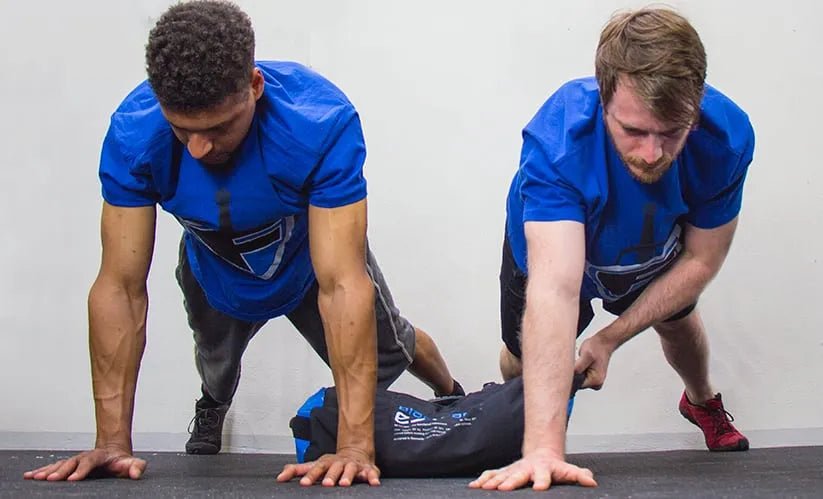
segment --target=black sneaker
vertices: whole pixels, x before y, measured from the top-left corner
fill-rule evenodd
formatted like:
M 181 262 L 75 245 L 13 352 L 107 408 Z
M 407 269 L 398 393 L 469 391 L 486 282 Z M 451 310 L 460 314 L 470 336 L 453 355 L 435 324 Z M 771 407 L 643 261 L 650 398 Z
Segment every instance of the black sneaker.
M 458 381 L 453 379 L 453 387 L 451 392 L 447 394 L 439 394 L 435 392 L 435 397 L 429 401 L 431 401 L 447 405 L 452 401 L 456 399 L 460 398 L 466 395 L 465 391 Z
M 214 407 L 201 407 L 197 403 L 195 415 L 189 425 L 189 432 L 191 436 L 186 444 L 185 449 L 187 454 L 217 454 L 221 450 L 222 440 L 222 429 L 226 414 L 229 408 L 228 404 Z
M 465 396 L 466 394 L 463 387 L 462 386 L 458 381 L 453 379 L 453 389 L 451 394 L 448 395 L 453 396 L 457 397 L 460 396 Z

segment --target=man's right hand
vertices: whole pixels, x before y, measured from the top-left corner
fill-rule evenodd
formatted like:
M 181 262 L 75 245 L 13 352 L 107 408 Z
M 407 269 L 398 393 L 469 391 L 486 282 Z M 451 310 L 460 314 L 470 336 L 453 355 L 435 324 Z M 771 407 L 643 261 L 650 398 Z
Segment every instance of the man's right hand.
M 470 483 L 469 487 L 490 490 L 510 491 L 523 487 L 532 482 L 534 490 L 547 490 L 552 484 L 578 484 L 588 487 L 596 487 L 597 485 L 590 470 L 567 463 L 562 459 L 553 456 L 547 452 L 538 450 L 526 455 L 511 465 L 494 470 L 487 470 L 476 480 Z
M 138 458 L 123 450 L 99 448 L 89 451 L 83 452 L 67 459 L 61 460 L 34 470 L 25 472 L 23 476 L 27 479 L 55 481 L 78 481 L 86 478 L 94 470 L 104 475 L 113 477 L 139 479 L 143 474 L 147 465 L 145 460 Z

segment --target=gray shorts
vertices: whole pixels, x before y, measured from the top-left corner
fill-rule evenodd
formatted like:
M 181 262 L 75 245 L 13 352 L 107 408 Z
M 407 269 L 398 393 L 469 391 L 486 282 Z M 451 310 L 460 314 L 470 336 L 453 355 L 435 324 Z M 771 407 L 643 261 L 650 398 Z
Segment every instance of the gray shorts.
M 176 277 L 183 293 L 184 305 L 195 342 L 195 362 L 202 381 L 202 391 L 220 404 L 231 403 L 239 381 L 242 356 L 250 340 L 267 321 L 250 322 L 234 318 L 211 307 L 201 287 L 191 272 L 184 245 L 181 240 L 179 262 L 176 272 Z M 373 254 L 368 250 L 366 264 L 367 272 L 374 284 L 378 342 L 378 387 L 384 389 L 393 383 L 412 362 L 415 351 L 415 331 L 410 322 L 401 316 Z M 286 316 L 328 366 L 329 361 L 322 322 L 317 303 L 318 285 L 316 280 L 299 305 Z

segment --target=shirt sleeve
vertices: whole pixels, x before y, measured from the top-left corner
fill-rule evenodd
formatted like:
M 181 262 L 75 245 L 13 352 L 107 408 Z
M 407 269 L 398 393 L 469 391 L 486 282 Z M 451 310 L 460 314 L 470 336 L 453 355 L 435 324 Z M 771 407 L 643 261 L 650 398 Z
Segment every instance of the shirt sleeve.
M 717 168 L 716 171 L 722 172 L 722 175 L 715 176 L 716 180 L 707 197 L 690 211 L 689 218 L 689 223 L 699 228 L 708 229 L 719 227 L 733 220 L 739 213 L 742 205 L 743 189 L 749 166 L 753 158 L 754 144 L 754 133 L 750 125 L 748 131 L 748 136 L 741 154 L 734 156 L 738 160 L 732 163 L 730 168 Z
M 360 122 L 357 113 L 353 113 L 346 123 L 330 141 L 330 145 L 323 155 L 311 178 L 309 197 L 310 204 L 322 208 L 333 208 L 347 205 L 364 199 L 367 194 L 366 181 L 363 175 L 363 167 L 366 155 L 366 150 Z
M 556 164 L 548 159 L 539 141 L 530 134 L 525 132 L 521 158 L 520 174 L 521 182 L 521 193 L 524 210 L 523 221 L 554 221 L 567 220 L 585 223 L 585 204 L 582 194 L 562 171 L 563 164 Z
M 123 143 L 118 138 L 115 127 L 111 125 L 102 145 L 99 173 L 102 186 L 102 195 L 106 202 L 115 206 L 130 207 L 150 206 L 155 204 L 159 199 L 153 185 L 150 167 L 147 163 L 142 165 L 133 156 L 127 153 Z

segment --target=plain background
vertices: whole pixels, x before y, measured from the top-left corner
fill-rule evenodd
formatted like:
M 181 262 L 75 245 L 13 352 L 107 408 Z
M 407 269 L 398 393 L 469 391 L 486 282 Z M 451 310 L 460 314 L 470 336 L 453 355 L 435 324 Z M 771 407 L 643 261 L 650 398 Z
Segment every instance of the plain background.
M 360 111 L 368 148 L 370 240 L 402 312 L 436 339 L 454 374 L 468 390 L 478 390 L 485 381 L 498 380 L 499 325 L 497 280 L 507 187 L 518 163 L 521 129 L 550 94 L 566 80 L 591 74 L 599 31 L 615 10 L 644 5 L 633 1 L 393 1 L 375 0 L 299 1 L 240 1 L 256 26 L 258 59 L 294 59 L 319 71 L 344 90 Z M 143 53 L 149 29 L 170 3 L 166 0 L 61 2 L 0 1 L 0 88 L 3 179 L 0 218 L 5 234 L 0 245 L 0 325 L 4 337 L 0 349 L 0 448 L 81 448 L 93 445 L 94 424 L 87 345 L 86 296 L 99 264 L 100 188 L 97 173 L 100 146 L 111 113 L 124 96 L 145 77 Z M 823 41 L 817 1 L 755 2 L 673 1 L 696 26 L 708 51 L 709 81 L 750 113 L 758 141 L 746 188 L 739 230 L 725 267 L 700 302 L 711 340 L 713 380 L 741 429 L 748 432 L 754 446 L 823 442 L 823 341 L 820 304 L 822 176 L 818 158 L 823 70 L 818 57 Z M 570 429 L 570 451 L 702 447 L 701 435 L 675 409 L 683 386 L 664 360 L 654 332 L 644 333 L 615 353 L 603 391 L 581 393 Z M 182 450 L 199 385 L 192 358 L 193 346 L 173 273 L 181 228 L 167 215 L 161 213 L 151 276 L 148 344 L 142 364 L 134 422 L 137 449 Z M 246 353 L 242 383 L 227 423 L 226 446 L 232 450 L 291 451 L 288 420 L 308 395 L 331 381 L 330 373 L 287 322 L 279 318 L 263 328 Z M 430 391 L 406 375 L 393 388 L 428 398 Z M 589 334 L 612 319 L 601 312 Z

